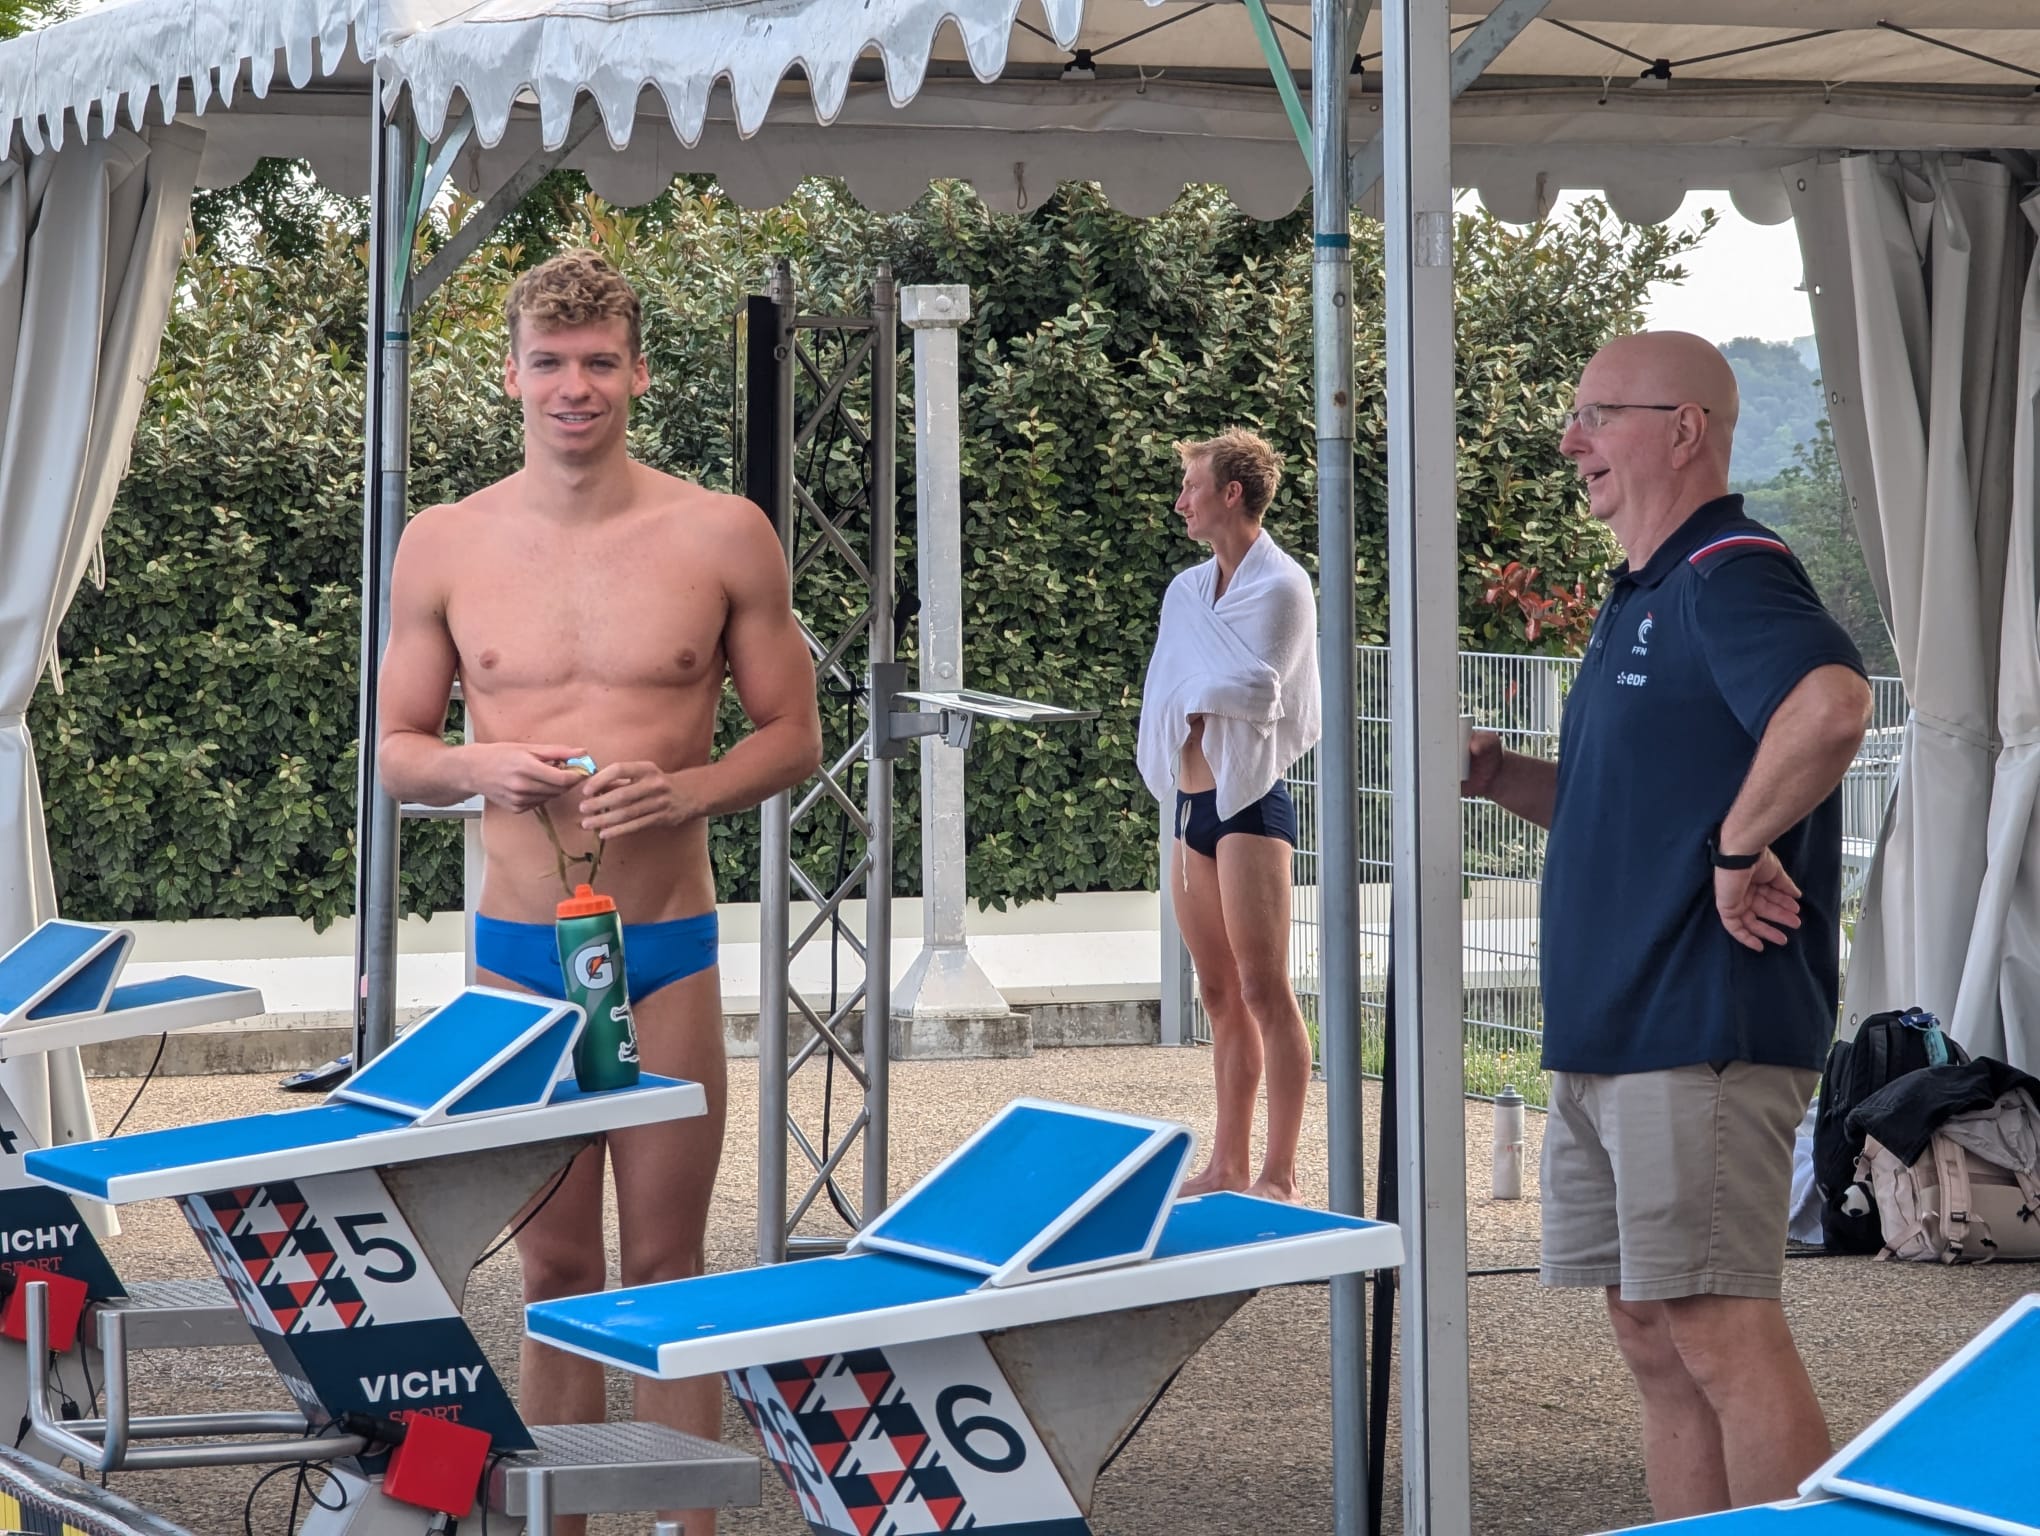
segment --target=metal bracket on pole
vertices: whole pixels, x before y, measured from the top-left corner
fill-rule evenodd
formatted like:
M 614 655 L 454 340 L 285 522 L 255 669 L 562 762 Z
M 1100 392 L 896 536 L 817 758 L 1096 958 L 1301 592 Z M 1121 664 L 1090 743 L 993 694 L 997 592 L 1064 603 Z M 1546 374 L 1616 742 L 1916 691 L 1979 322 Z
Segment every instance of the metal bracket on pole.
M 600 109 L 591 98 L 583 101 L 573 114 L 566 137 L 557 149 L 537 151 L 475 210 L 411 283 L 411 304 L 414 309 L 424 302 L 469 255 L 479 248 L 542 179 L 563 164 L 601 122 Z M 434 162 L 431 190 L 435 196 L 472 124 L 465 115 L 440 153 L 445 165 Z
M 406 179 L 401 223 L 395 231 L 396 244 L 390 255 L 390 264 L 386 275 L 389 310 L 406 316 L 406 330 L 415 305 L 406 300 L 416 245 L 416 236 L 425 205 L 423 186 L 428 163 L 429 147 L 417 134 L 406 106 L 404 110 L 411 146 L 411 158 Z
M 1244 0 L 1258 42 L 1307 164 L 1314 161 L 1311 127 L 1290 67 L 1277 39 L 1264 0 Z
M 946 692 L 906 691 L 906 668 L 903 662 L 874 663 L 870 670 L 874 720 L 883 722 L 882 733 L 874 737 L 870 750 L 874 758 L 902 758 L 921 737 L 940 735 L 946 745 L 961 749 L 968 747 L 976 718 L 987 718 L 1034 724 L 1069 722 L 1096 718 L 1100 711 L 1069 709 L 1024 699 L 969 690 Z M 902 712 L 889 707 L 896 699 L 931 705 L 931 711 Z
M 472 110 L 464 107 L 433 151 L 430 163 L 422 179 L 420 193 L 421 206 L 429 207 L 436 199 L 451 174 L 454 161 L 472 137 L 475 125 Z
M 1549 0 L 1499 0 L 1489 15 L 1479 22 L 1451 53 L 1449 98 L 1454 101 L 1464 94 L 1517 36 L 1548 7 Z M 1371 193 L 1382 176 L 1382 138 L 1378 135 L 1351 156 L 1348 172 L 1348 203 L 1359 204 Z

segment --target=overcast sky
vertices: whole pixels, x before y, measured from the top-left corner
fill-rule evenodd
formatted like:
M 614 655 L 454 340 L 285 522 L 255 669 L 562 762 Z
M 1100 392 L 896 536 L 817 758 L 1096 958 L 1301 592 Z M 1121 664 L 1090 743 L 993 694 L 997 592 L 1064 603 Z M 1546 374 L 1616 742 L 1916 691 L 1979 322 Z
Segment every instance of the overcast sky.
M 1689 330 L 1720 343 L 1744 335 L 1782 342 L 1813 333 L 1807 295 L 1797 290 L 1803 273 L 1793 222 L 1761 227 L 1739 217 L 1723 193 L 1691 194 L 1672 223 L 1689 227 L 1697 222 L 1701 208 L 1713 206 L 1721 217 L 1714 230 L 1683 263 L 1691 274 L 1685 283 L 1658 285 L 1647 307 L 1647 321 L 1653 328 Z

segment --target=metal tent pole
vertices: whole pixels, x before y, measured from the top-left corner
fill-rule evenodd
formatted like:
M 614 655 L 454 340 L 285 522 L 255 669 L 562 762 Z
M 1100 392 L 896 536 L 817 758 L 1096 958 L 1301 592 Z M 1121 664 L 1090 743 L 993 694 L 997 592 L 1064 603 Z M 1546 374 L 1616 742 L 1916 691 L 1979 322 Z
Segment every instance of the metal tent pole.
M 888 1204 L 889 1081 L 893 855 L 893 762 L 872 750 L 866 758 L 869 873 L 865 881 L 866 923 L 863 1054 L 867 1076 L 861 1216 L 869 1224 Z M 873 332 L 868 577 L 870 663 L 890 663 L 895 657 L 894 611 L 899 299 L 889 266 L 881 265 L 873 288 L 872 313 Z M 891 708 L 891 700 L 868 699 L 875 724 L 877 712 Z
M 1470 1527 L 1469 1490 L 1460 812 L 1458 790 L 1458 557 L 1456 533 L 1449 0 L 1383 0 L 1383 68 L 1390 582 L 1394 1010 L 1388 1024 L 1397 1037 L 1401 1220 L 1407 1251 L 1402 1287 L 1402 1442 L 1405 1532 L 1410 1536 L 1465 1536 Z
M 788 952 L 790 933 L 790 792 L 782 791 L 760 805 L 760 847 L 759 1140 L 758 1254 L 760 1263 L 780 1263 L 787 1257 L 787 1184 Z M 792 505 L 795 289 L 790 266 L 783 260 L 775 264 L 768 287 L 778 338 L 772 382 L 774 403 L 769 409 L 775 435 L 772 482 L 761 505 L 773 519 L 791 563 L 794 539 Z
M 1364 1215 L 1364 1165 L 1358 938 L 1357 778 L 1354 524 L 1353 520 L 1354 348 L 1350 219 L 1346 193 L 1348 121 L 1349 0 L 1314 0 L 1312 72 L 1314 254 L 1313 271 L 1317 431 L 1316 446 L 1320 563 L 1320 658 L 1326 729 L 1319 748 L 1322 934 L 1320 1015 L 1327 1086 L 1330 1206 L 1335 1211 Z M 1335 1276 L 1331 1282 L 1331 1338 L 1334 1527 L 1340 1536 L 1363 1536 L 1368 1527 L 1365 1294 L 1362 1276 Z
M 365 475 L 362 565 L 355 961 L 354 1058 L 357 1068 L 387 1047 L 394 1038 L 400 807 L 381 785 L 377 767 L 379 661 L 388 635 L 391 574 L 406 517 L 409 437 L 410 243 L 415 226 L 416 130 L 407 99 L 402 99 L 385 119 L 379 112 L 373 148 L 368 322 L 371 368 L 365 405 Z

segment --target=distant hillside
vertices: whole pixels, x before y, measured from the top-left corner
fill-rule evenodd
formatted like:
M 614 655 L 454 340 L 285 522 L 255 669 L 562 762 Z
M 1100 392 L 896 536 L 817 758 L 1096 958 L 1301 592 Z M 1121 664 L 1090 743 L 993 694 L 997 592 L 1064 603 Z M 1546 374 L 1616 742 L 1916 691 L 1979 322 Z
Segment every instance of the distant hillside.
M 1736 435 L 1730 475 L 1738 485 L 1765 485 L 1793 463 L 1797 447 L 1814 439 L 1816 424 L 1824 414 L 1816 372 L 1812 337 L 1784 344 L 1743 337 L 1724 344 L 1722 349 L 1735 371 L 1742 404 Z

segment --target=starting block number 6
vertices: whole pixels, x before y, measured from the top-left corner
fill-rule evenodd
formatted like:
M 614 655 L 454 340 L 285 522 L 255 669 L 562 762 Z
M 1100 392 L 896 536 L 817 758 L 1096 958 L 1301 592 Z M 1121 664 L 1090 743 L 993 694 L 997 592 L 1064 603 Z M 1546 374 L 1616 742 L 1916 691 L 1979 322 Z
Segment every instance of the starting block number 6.
M 730 1372 L 730 1385 L 815 1532 L 880 1536 L 1082 1518 L 1012 1390 L 979 1336 L 965 1336 Z
M 954 1416 L 958 1402 L 992 1403 L 994 1394 L 984 1388 L 967 1385 L 956 1385 L 941 1390 L 936 1399 L 937 1424 L 943 1436 L 962 1459 L 985 1473 L 1004 1474 L 1018 1470 L 1026 1461 L 1027 1449 L 1022 1437 L 1006 1422 L 990 1414 L 979 1414 L 960 1422 Z M 985 1456 L 971 1444 L 971 1436 L 977 1432 L 992 1435 L 1002 1442 L 1002 1452 L 994 1457 Z

